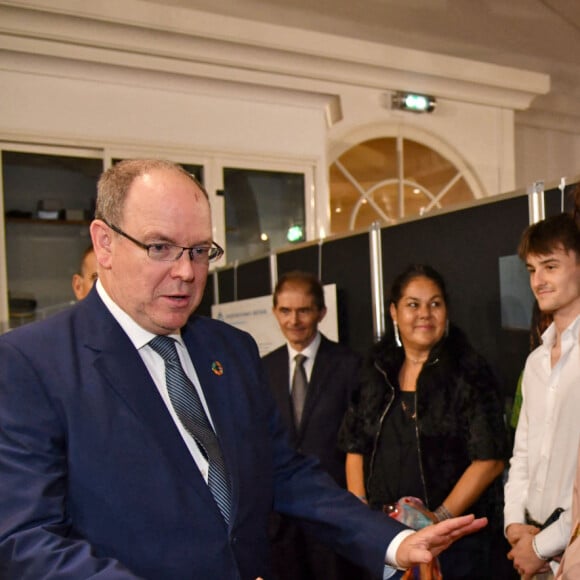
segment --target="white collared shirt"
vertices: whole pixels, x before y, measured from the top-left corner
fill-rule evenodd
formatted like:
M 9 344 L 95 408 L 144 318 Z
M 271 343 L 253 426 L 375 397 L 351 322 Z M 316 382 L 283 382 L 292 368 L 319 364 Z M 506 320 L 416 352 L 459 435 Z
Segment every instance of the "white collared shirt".
M 546 557 L 556 556 L 564 550 L 570 533 L 572 492 L 576 470 L 578 446 L 580 439 L 580 315 L 566 328 L 561 337 L 561 355 L 555 366 L 551 367 L 551 350 L 557 337 L 554 322 L 542 335 L 543 343 L 529 355 L 525 366 L 522 384 L 523 402 L 515 437 L 514 447 L 505 494 L 504 525 L 525 522 L 525 508 L 529 511 L 531 518 L 543 523 L 558 506 L 566 510 L 555 524 L 538 534 L 536 544 L 539 553 Z
M 162 357 L 147 344 L 156 336 L 139 325 L 111 299 L 99 280 L 96 280 L 96 289 L 102 301 L 129 338 L 137 350 L 149 372 L 182 438 L 207 484 L 208 481 L 208 463 L 191 434 L 187 431 L 177 416 L 168 394 L 165 376 L 165 363 Z M 196 389 L 208 417 L 213 426 L 211 417 L 195 368 L 179 334 L 173 334 L 169 337 L 176 339 L 176 346 L 180 360 L 186 374 Z

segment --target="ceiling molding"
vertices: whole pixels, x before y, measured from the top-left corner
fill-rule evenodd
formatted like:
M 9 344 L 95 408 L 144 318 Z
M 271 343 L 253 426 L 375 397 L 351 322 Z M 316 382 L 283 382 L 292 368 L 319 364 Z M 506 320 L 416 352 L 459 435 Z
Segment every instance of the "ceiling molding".
M 403 89 L 430 92 L 438 97 L 519 110 L 527 109 L 536 96 L 546 94 L 550 88 L 549 75 L 485 63 L 342 37 L 177 8 L 168 9 L 139 0 L 109 1 L 86 3 L 79 0 L 22 0 L 0 3 L 0 48 L 14 54 L 51 57 L 55 59 L 157 73 L 168 73 L 180 76 L 302 93 L 337 96 L 343 86 L 385 90 Z M 336 103 L 326 110 L 327 118 L 336 120 Z
M 545 130 L 556 131 L 578 135 L 580 132 L 580 116 L 544 110 L 529 110 L 525 111 L 516 112 L 515 119 L 515 126 L 525 126 Z

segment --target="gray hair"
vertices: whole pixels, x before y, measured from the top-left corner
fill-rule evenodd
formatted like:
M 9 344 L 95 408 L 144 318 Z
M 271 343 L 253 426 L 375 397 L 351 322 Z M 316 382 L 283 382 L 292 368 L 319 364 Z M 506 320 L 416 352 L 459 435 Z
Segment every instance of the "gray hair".
M 181 165 L 167 160 L 151 159 L 130 159 L 119 162 L 104 172 L 98 182 L 95 218 L 104 220 L 108 223 L 121 224 L 123 215 L 124 204 L 129 190 L 135 179 L 149 172 L 160 169 L 174 171 L 187 177 L 201 190 L 207 199 L 210 199 L 205 189 L 194 176 L 185 170 Z

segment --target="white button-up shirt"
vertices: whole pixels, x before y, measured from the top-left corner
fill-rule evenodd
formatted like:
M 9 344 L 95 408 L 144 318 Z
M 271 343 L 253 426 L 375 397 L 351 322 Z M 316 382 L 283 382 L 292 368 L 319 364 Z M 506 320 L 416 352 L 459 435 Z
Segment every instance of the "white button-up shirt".
M 513 453 L 505 493 L 504 526 L 514 523 L 525 523 L 525 509 L 535 521 L 544 522 L 558 506 L 565 510 L 557 522 L 544 530 L 536 538 L 536 545 L 539 553 L 547 557 L 558 555 L 564 550 L 569 536 L 571 524 L 571 500 L 577 462 L 577 454 L 580 438 L 580 315 L 561 335 L 561 355 L 555 366 L 551 367 L 551 351 L 556 339 L 556 329 L 553 323 L 542 335 L 543 343 L 529 355 L 525 366 L 522 384 L 523 403 L 516 431 Z

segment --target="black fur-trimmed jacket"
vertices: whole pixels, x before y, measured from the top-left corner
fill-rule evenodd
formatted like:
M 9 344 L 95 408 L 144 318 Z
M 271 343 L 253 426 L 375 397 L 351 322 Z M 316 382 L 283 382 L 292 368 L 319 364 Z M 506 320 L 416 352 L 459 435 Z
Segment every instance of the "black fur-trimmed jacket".
M 420 465 L 426 504 L 429 510 L 435 510 L 447 496 L 465 470 L 473 460 L 506 459 L 508 451 L 502 397 L 496 381 L 486 361 L 471 347 L 462 331 L 451 325 L 448 336 L 443 338 L 433 349 L 417 380 L 416 399 L 416 412 Z M 386 339 L 374 346 L 365 366 L 362 387 L 355 394 L 345 417 L 339 437 L 339 444 L 344 451 L 363 455 L 367 488 L 381 486 L 381 482 L 374 480 L 374 459 L 378 445 L 391 444 L 381 440 L 381 431 L 398 388 L 398 375 L 404 360 L 404 350 Z M 487 515 L 493 523 L 500 524 L 503 505 L 503 488 L 500 476 L 495 481 L 469 510 L 478 516 Z

